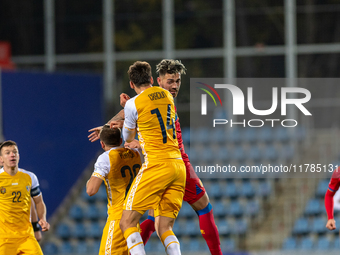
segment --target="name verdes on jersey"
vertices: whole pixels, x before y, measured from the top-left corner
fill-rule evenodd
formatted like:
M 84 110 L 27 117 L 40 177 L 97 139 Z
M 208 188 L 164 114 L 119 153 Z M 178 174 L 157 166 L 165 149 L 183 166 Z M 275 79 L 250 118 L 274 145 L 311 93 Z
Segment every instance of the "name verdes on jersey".
M 149 94 L 148 95 L 148 96 L 152 101 L 155 100 L 161 99 L 166 97 L 166 96 L 165 92 L 161 91 L 163 92 L 156 92 Z

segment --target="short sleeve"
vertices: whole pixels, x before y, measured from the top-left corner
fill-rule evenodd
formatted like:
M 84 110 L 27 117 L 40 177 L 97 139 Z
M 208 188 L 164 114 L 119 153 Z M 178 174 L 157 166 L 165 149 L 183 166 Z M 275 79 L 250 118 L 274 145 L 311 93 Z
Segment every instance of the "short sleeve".
M 40 195 L 41 193 L 39 185 L 39 182 L 37 177 L 34 173 L 30 172 L 26 172 L 30 175 L 32 182 L 31 192 L 31 197 L 36 197 Z
M 124 127 L 131 130 L 136 128 L 137 118 L 138 120 L 138 115 L 137 110 L 135 104 L 135 98 L 137 97 L 134 97 L 127 101 L 125 106 L 124 109 L 125 118 L 124 123 Z
M 104 180 L 106 176 L 107 176 L 110 170 L 110 160 L 107 151 L 99 156 L 94 166 L 94 171 L 92 175 L 93 176 L 100 178 L 103 180 Z

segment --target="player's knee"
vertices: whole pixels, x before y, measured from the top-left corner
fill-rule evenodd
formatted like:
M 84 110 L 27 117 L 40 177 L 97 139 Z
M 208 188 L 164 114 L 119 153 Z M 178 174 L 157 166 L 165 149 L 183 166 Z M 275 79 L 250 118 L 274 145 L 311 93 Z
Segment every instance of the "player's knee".
M 122 217 L 119 223 L 119 225 L 121 229 L 123 232 L 131 226 L 131 219 L 128 217 Z
M 206 192 L 200 199 L 195 202 L 196 203 L 191 204 L 191 207 L 196 211 L 202 210 L 202 209 L 206 208 L 209 203 L 209 198 Z
M 170 218 L 166 217 L 163 218 L 159 220 L 160 221 L 156 223 L 159 223 L 155 225 L 156 230 L 158 235 L 161 236 L 162 234 L 163 233 L 169 230 L 172 230 L 175 220 L 175 219 Z

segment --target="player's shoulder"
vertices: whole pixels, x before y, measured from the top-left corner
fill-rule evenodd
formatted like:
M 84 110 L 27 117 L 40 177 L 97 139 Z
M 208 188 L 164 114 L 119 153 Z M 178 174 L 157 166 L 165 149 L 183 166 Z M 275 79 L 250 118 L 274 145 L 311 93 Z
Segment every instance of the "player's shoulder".
M 108 160 L 109 158 L 109 154 L 110 150 L 106 151 L 105 151 L 99 155 L 97 159 L 97 163 L 100 162 L 104 162 Z
M 17 170 L 25 175 L 27 175 L 32 179 L 37 179 L 36 175 L 32 172 L 30 171 L 25 170 L 25 169 L 20 168 Z
M 131 98 L 126 102 L 125 107 L 130 106 L 134 104 L 136 99 L 140 96 L 140 95 L 141 94 L 137 95 Z
M 130 113 L 136 111 L 136 102 L 135 104 L 137 97 L 140 95 L 137 95 L 133 97 L 128 100 L 125 105 L 124 110 L 125 114 L 129 114 Z

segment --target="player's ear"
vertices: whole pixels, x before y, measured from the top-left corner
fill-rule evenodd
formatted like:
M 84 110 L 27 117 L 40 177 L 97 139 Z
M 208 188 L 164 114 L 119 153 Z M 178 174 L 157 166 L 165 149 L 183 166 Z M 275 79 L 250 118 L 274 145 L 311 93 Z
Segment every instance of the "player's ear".
M 132 81 L 130 81 L 130 85 L 131 89 L 134 89 L 134 85 Z
M 105 145 L 101 140 L 100 142 L 102 149 L 105 149 Z
M 160 77 L 159 77 L 157 77 L 157 82 L 160 87 L 161 79 Z
M 150 79 L 150 84 L 153 85 L 154 81 L 152 76 Z

